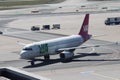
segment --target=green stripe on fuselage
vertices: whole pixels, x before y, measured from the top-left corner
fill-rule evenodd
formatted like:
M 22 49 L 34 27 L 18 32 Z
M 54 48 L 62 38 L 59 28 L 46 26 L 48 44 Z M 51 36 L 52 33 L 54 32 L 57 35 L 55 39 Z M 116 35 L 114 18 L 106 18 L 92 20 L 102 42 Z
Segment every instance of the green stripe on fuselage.
M 48 53 L 48 44 L 43 44 L 39 45 L 40 54 L 41 53 Z

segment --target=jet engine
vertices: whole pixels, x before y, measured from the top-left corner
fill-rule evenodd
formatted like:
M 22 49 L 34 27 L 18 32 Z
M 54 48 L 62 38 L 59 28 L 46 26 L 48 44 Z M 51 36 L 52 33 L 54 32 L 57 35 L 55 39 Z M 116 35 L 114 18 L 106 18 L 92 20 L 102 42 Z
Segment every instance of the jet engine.
M 68 59 L 71 59 L 74 55 L 75 54 L 69 51 L 63 51 L 60 55 L 61 60 L 62 59 L 66 59 L 64 60 Z

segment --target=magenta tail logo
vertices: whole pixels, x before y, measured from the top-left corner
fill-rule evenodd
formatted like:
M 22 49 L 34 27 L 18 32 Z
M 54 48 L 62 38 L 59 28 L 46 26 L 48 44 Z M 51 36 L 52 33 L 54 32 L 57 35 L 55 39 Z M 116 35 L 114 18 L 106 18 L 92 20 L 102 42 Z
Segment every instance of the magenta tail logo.
M 83 27 L 83 31 L 86 32 L 88 31 L 88 25 L 86 25 Z
M 77 34 L 84 36 L 88 35 L 88 31 L 89 23 L 89 14 L 86 14 L 86 15 L 83 22 L 82 26 L 79 33 Z

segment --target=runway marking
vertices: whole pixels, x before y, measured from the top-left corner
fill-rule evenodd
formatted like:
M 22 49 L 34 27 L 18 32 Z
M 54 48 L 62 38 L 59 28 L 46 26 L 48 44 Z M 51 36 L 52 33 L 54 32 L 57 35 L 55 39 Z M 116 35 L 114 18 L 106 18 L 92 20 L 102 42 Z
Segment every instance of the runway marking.
M 92 47 L 92 50 L 88 53 L 94 53 L 95 51 L 95 47 Z
M 93 75 L 101 77 L 110 79 L 115 80 L 120 80 L 120 79 L 108 76 L 96 73 L 92 73 Z
M 90 74 L 95 72 L 93 71 L 84 71 L 79 73 L 83 74 Z
M 109 49 L 113 51 L 117 54 L 118 54 L 118 55 L 116 55 L 114 56 L 116 57 L 112 56 L 115 58 L 119 58 L 119 55 L 118 57 L 119 54 L 120 56 L 120 52 L 118 50 L 111 48 L 107 47 L 106 49 Z
M 91 71 L 93 70 L 89 71 L 84 71 L 79 73 L 84 74 L 90 74 L 101 77 L 110 79 L 115 80 L 120 80 L 120 79 L 108 76 L 96 73 L 94 72 L 96 71 Z
M 10 31 L 7 31 L 11 28 L 7 28 L 3 31 L 8 32 Z
M 119 51 L 115 49 L 107 47 L 102 47 L 103 49 L 107 49 L 112 51 L 115 52 L 114 55 L 112 55 L 112 58 L 116 59 L 120 56 L 117 55 L 118 53 L 120 55 Z M 106 62 L 102 61 L 104 62 L 100 62 L 92 65 L 95 66 L 105 63 L 110 61 L 104 61 Z M 92 51 L 88 52 L 91 53 L 89 52 L 94 52 L 95 50 L 94 46 L 93 48 L 92 46 Z M 111 57 L 111 56 L 109 57 L 108 55 L 109 60 Z M 115 55 L 116 52 L 116 56 Z

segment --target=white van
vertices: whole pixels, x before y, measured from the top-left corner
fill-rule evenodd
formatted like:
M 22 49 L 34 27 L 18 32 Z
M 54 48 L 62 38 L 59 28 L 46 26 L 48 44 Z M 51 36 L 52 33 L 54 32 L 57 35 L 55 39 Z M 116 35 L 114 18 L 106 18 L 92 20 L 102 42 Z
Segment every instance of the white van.
M 108 25 L 116 25 L 120 24 L 120 17 L 113 17 L 111 18 L 107 18 L 107 20 L 105 20 L 105 24 Z

